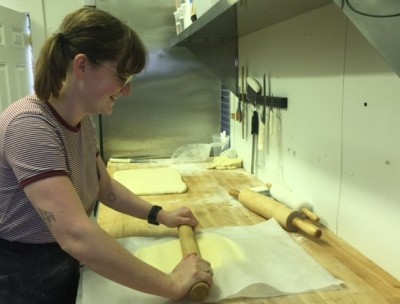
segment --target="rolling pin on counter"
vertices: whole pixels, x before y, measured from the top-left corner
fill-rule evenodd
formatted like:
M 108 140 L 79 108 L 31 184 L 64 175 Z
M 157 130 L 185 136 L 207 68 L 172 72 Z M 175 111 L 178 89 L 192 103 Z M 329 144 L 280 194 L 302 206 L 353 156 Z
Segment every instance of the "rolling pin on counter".
M 311 204 L 289 189 L 284 186 L 280 184 L 272 184 L 268 183 L 267 186 L 272 197 L 276 200 L 282 203 L 295 210 L 301 211 L 307 218 L 314 222 L 319 222 L 319 216 L 315 214 L 312 210 Z
M 230 189 L 229 194 L 234 197 L 238 198 L 241 204 L 251 210 L 267 219 L 274 218 L 282 227 L 291 232 L 300 231 L 317 238 L 321 237 L 322 233 L 321 229 L 310 223 L 303 220 L 304 218 L 303 214 L 297 211 L 291 209 L 269 197 L 249 189 L 244 189 L 240 191 L 234 189 Z

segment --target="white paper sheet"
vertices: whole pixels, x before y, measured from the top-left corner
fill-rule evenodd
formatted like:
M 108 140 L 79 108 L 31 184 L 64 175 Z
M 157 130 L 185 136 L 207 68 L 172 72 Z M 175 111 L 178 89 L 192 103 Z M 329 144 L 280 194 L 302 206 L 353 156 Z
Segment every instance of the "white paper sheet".
M 295 294 L 337 288 L 344 282 L 336 279 L 322 267 L 293 240 L 279 225 L 274 219 L 255 225 L 203 229 L 202 234 L 216 234 L 226 238 L 235 243 L 240 249 L 246 258 L 238 260 L 229 259 L 229 252 L 214 271 L 214 285 L 206 302 L 215 302 L 226 298 L 243 297 L 268 297 L 289 294 Z M 83 283 L 82 304 L 136 303 L 147 304 L 158 304 L 173 303 L 170 300 L 138 292 L 117 284 L 102 277 L 86 268 L 82 276 Z M 146 237 L 132 237 L 119 240 L 130 251 L 135 252 L 139 249 L 148 246 L 156 248 L 155 244 L 161 244 L 165 242 L 171 242 L 174 238 L 166 238 L 158 239 Z M 189 303 L 190 299 L 183 299 L 180 303 Z M 159 258 L 170 253 L 165 251 Z

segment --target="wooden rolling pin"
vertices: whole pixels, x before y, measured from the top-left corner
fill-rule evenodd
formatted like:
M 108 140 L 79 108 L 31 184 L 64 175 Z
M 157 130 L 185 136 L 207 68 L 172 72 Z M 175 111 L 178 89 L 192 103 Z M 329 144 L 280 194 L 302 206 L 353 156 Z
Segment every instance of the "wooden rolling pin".
M 287 188 L 280 184 L 267 184 L 266 186 L 268 187 L 271 195 L 274 199 L 284 204 L 293 209 L 301 211 L 306 217 L 315 222 L 319 222 L 319 218 L 312 210 L 312 205 L 307 202 L 303 199 Z
M 251 190 L 246 189 L 239 191 L 234 189 L 230 189 L 229 194 L 234 197 L 238 198 L 241 204 L 256 213 L 268 219 L 273 218 L 285 229 L 292 232 L 299 230 L 311 236 L 318 238 L 322 235 L 322 230 L 310 223 L 303 220 L 304 215 L 302 213 L 293 210 L 278 202 L 271 198 Z
M 194 232 L 192 227 L 187 225 L 182 225 L 178 227 L 178 232 L 180 241 L 181 249 L 183 257 L 191 254 L 195 254 L 199 257 L 201 257 L 200 252 Z M 189 295 L 192 300 L 200 302 L 205 300 L 209 294 L 210 289 L 207 283 L 203 282 L 199 282 L 192 286 Z

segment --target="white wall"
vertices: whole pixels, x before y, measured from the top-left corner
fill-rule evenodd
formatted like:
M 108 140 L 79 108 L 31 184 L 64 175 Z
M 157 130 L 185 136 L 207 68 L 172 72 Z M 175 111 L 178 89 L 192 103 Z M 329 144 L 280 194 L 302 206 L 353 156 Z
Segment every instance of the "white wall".
M 347 19 L 337 6 L 332 4 L 240 38 L 239 43 L 239 64 L 247 66 L 249 76 L 256 78 L 262 85 L 263 73 L 271 73 L 271 88 L 274 96 L 288 97 L 289 109 L 280 111 L 281 120 L 277 119 L 268 150 L 264 153 L 265 165 L 257 168 L 256 174 L 262 181 L 284 184 L 309 201 L 326 226 L 394 276 L 400 280 L 400 243 L 397 233 L 400 229 L 400 188 L 396 185 L 400 179 L 400 138 L 397 133 L 400 128 L 400 79 L 387 65 L 376 51 Z M 241 124 L 232 121 L 232 144 L 244 161 L 245 168 L 250 171 L 251 135 L 242 141 Z M 237 103 L 233 102 L 231 111 L 235 112 Z M 250 122 L 252 109 L 247 116 Z

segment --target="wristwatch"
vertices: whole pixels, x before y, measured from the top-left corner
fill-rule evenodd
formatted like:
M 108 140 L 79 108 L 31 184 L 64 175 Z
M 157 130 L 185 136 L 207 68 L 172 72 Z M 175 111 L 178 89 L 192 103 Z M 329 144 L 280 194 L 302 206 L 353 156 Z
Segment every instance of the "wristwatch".
M 148 215 L 148 220 L 146 221 L 150 224 L 154 225 L 158 225 L 161 224 L 157 221 L 157 217 L 158 213 L 162 210 L 162 207 L 157 205 L 153 205 Z

